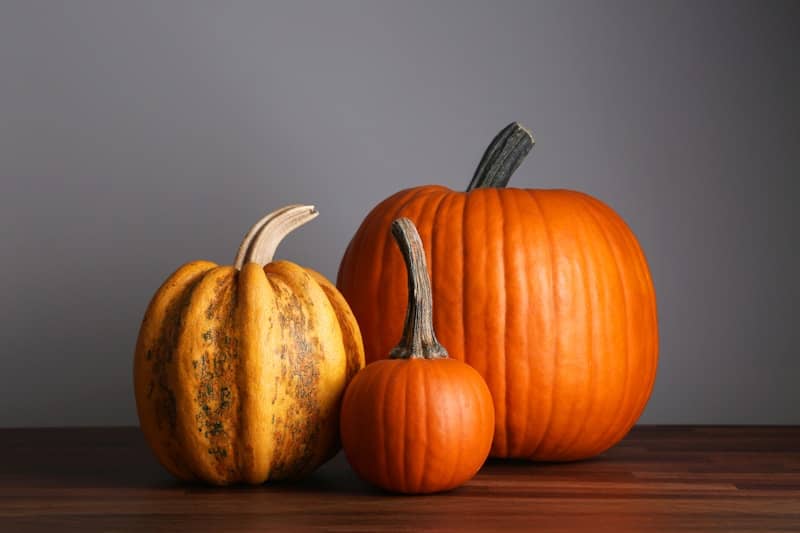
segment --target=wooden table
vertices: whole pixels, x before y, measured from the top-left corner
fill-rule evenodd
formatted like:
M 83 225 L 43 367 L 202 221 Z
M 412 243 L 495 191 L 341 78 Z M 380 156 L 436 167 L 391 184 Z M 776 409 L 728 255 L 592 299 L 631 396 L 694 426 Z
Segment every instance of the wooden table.
M 450 493 L 424 497 L 392 496 L 370 488 L 356 478 L 340 454 L 309 479 L 300 483 L 217 489 L 176 483 L 157 465 L 136 428 L 37 429 L 0 429 L 0 532 L 44 530 L 57 531 L 254 531 L 258 530 L 405 531 L 578 531 L 800 531 L 800 427 L 701 427 L 647 426 L 635 428 L 623 442 L 597 459 L 569 464 L 534 464 L 518 461 L 490 461 L 473 481 Z

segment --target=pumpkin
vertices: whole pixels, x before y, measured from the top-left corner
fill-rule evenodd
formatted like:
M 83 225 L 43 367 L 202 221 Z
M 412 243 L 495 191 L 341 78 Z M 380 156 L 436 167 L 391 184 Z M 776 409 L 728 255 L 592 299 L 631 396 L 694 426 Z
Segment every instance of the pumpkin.
M 361 328 L 368 362 L 382 358 L 400 334 L 406 288 L 403 282 L 403 261 L 384 236 L 393 220 L 406 216 L 415 223 L 430 257 L 435 328 L 452 357 L 468 363 L 481 373 L 493 394 L 496 416 L 492 456 L 551 461 L 577 460 L 599 454 L 620 440 L 640 416 L 651 393 L 656 373 L 658 344 L 655 292 L 645 257 L 632 231 L 612 209 L 592 196 L 576 191 L 505 188 L 510 177 L 534 144 L 532 135 L 516 122 L 499 133 L 488 147 L 465 193 L 432 184 L 403 190 L 382 201 L 365 218 L 349 245 L 340 264 L 337 285 L 350 304 Z
M 346 390 L 341 412 L 341 437 L 346 456 L 356 473 L 365 480 L 386 490 L 403 493 L 431 493 L 455 488 L 473 477 L 488 456 L 494 430 L 494 411 L 489 390 L 481 376 L 470 366 L 451 358 L 435 337 L 431 314 L 432 298 L 424 251 L 415 227 L 408 219 L 402 218 L 393 223 L 392 230 L 407 265 L 408 303 L 401 340 L 386 359 L 371 363 L 355 377 Z
M 142 432 L 159 461 L 177 478 L 222 485 L 238 482 L 257 484 L 267 480 L 299 477 L 313 470 L 338 450 L 338 413 L 345 386 L 364 363 L 363 346 L 357 324 L 346 302 L 332 284 L 318 273 L 288 261 L 271 261 L 275 249 L 285 235 L 318 215 L 313 206 L 288 206 L 261 219 L 245 237 L 233 266 L 220 266 L 204 260 L 184 264 L 164 282 L 149 304 L 141 326 L 134 357 L 134 383 L 137 409 Z

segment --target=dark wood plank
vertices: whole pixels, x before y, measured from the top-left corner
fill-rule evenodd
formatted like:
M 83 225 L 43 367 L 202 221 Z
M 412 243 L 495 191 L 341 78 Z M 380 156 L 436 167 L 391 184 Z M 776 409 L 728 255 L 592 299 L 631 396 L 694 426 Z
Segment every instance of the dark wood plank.
M 521 461 L 489 461 L 476 478 L 463 487 L 447 494 L 423 497 L 394 496 L 375 490 L 358 480 L 340 454 L 305 482 L 221 489 L 176 483 L 157 465 L 136 428 L 32 429 L 0 429 L 0 531 L 177 531 L 329 530 L 334 531 L 575 531 L 582 530 L 635 531 L 722 531 L 731 532 L 800 531 L 800 427 L 701 427 L 649 426 L 635 428 L 623 442 L 597 459 L 569 464 L 534 464 Z

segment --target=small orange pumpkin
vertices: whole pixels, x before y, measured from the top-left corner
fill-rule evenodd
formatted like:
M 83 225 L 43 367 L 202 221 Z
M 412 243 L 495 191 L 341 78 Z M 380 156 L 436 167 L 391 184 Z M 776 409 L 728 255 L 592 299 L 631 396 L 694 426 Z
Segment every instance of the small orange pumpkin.
M 341 260 L 337 284 L 360 323 L 368 363 L 383 358 L 400 334 L 406 292 L 403 260 L 388 240 L 389 226 L 397 217 L 407 217 L 415 223 L 428 253 L 437 333 L 453 357 L 474 366 L 486 380 L 495 402 L 496 424 L 492 455 L 550 461 L 576 460 L 596 455 L 621 440 L 642 413 L 654 384 L 658 355 L 658 339 L 655 292 L 645 257 L 633 233 L 616 212 L 595 198 L 578 191 L 504 188 L 511 176 L 533 145 L 533 137 L 516 122 L 499 133 L 488 147 L 466 192 L 430 185 L 403 190 L 381 202 L 364 219 Z
M 430 493 L 452 489 L 471 479 L 483 464 L 491 446 L 494 424 L 494 413 L 490 391 L 476 370 L 450 357 L 435 337 L 432 320 L 432 296 L 423 247 L 416 229 L 410 220 L 402 218 L 392 223 L 392 232 L 400 247 L 407 268 L 408 304 L 401 342 L 391 352 L 389 359 L 374 362 L 357 374 L 346 390 L 340 419 L 342 443 L 348 460 L 358 475 L 369 482 L 390 491 L 404 493 Z

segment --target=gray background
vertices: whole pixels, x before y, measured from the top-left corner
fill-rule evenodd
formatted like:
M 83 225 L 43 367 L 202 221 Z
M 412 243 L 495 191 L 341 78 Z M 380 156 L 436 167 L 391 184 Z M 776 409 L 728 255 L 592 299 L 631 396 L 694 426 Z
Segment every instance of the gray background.
M 655 389 L 643 423 L 800 423 L 797 249 L 800 118 L 800 2 L 289 2 L 5 1 L 0 2 L 0 295 L 0 426 L 135 424 L 131 378 L 132 353 L 141 316 L 155 288 L 183 261 L 201 258 L 230 263 L 245 229 L 265 212 L 294 201 L 318 204 L 323 216 L 288 239 L 278 253 L 333 277 L 346 244 L 368 209 L 399 188 L 433 182 L 463 189 L 487 142 L 504 124 L 517 119 L 534 130 L 538 147 L 514 178 L 515 186 L 579 188 L 608 202 L 631 224 L 648 256 L 659 297 L 661 356 Z

